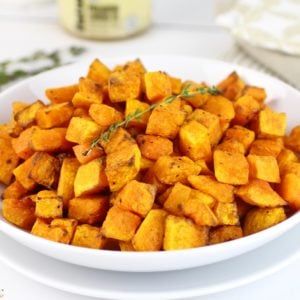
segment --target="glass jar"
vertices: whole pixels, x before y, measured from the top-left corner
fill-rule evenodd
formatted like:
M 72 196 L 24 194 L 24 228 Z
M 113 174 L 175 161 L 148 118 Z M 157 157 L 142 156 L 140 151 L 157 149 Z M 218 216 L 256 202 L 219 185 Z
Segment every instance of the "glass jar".
M 138 33 L 148 28 L 151 22 L 151 0 L 58 0 L 60 15 L 60 19 L 63 26 L 69 31 L 81 37 L 95 39 L 115 39 L 124 38 Z

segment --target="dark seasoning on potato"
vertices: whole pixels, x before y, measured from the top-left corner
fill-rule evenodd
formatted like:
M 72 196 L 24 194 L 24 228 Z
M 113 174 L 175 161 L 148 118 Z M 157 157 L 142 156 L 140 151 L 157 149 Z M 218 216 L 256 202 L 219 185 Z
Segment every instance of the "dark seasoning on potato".
M 214 88 L 207 87 L 204 83 L 184 82 L 161 71 L 148 72 L 140 60 L 132 61 L 111 70 L 97 59 L 92 62 L 86 76 L 80 78 L 78 84 L 47 89 L 46 94 L 51 103 L 45 104 L 38 100 L 30 105 L 20 102 L 13 103 L 11 121 L 0 126 L 0 182 L 6 185 L 3 195 L 2 214 L 7 221 L 38 236 L 57 242 L 90 248 L 129 251 L 149 251 L 172 250 L 198 247 L 233 240 L 265 229 L 283 221 L 300 207 L 300 163 L 298 157 L 300 150 L 300 126 L 294 128 L 289 136 L 285 136 L 286 124 L 286 115 L 274 111 L 263 103 L 267 95 L 263 88 L 248 85 L 234 71 Z

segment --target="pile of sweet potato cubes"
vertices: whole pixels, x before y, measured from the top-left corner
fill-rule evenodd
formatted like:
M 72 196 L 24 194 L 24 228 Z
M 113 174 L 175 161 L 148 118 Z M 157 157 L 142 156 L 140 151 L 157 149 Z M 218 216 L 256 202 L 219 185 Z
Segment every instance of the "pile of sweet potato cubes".
M 73 85 L 47 89 L 46 94 L 51 104 L 46 104 L 38 100 L 30 105 L 22 102 L 14 102 L 12 120 L 0 126 L 0 181 L 6 185 L 3 195 L 2 213 L 6 220 L 36 235 L 53 241 L 91 248 L 127 251 L 153 251 L 191 248 L 233 240 L 262 230 L 277 224 L 300 208 L 300 163 L 297 155 L 300 151 L 300 127 L 294 128 L 290 135 L 286 136 L 286 114 L 276 112 L 264 104 L 266 94 L 263 88 L 247 85 L 235 71 L 217 85 L 217 93 L 210 93 L 205 83 L 181 80 L 161 71 L 147 71 L 139 59 L 111 69 L 97 59 L 90 65 L 87 75 Z M 129 121 L 122 126 L 114 126 L 129 117 Z M 131 117 L 139 113 L 138 119 Z

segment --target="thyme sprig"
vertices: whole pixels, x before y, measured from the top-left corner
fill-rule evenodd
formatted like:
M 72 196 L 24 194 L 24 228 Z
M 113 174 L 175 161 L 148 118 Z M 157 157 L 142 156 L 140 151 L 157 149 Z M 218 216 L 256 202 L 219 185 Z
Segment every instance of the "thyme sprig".
M 53 52 L 38 51 L 28 56 L 20 58 L 17 60 L 7 60 L 0 62 L 0 90 L 10 83 L 31 76 L 38 74 L 44 71 L 50 70 L 54 68 L 68 63 L 73 61 L 73 58 L 80 55 L 86 51 L 84 47 L 72 46 L 66 49 L 51 51 Z
M 217 95 L 220 93 L 216 86 L 209 87 L 205 87 L 205 86 L 197 88 L 192 91 L 189 90 L 190 84 L 182 90 L 180 94 L 176 95 L 172 95 L 166 98 L 161 102 L 152 104 L 145 110 L 138 109 L 132 113 L 126 116 L 124 120 L 116 122 L 109 126 L 109 128 L 98 137 L 92 141 L 88 150 L 85 151 L 81 154 L 85 156 L 89 155 L 92 150 L 97 147 L 101 147 L 100 144 L 102 142 L 108 142 L 111 136 L 117 129 L 122 127 L 124 128 L 128 127 L 129 123 L 133 120 L 139 120 L 145 114 L 155 109 L 156 107 L 172 103 L 176 98 L 189 98 L 193 97 L 197 95 L 203 95 L 208 94 L 213 95 Z

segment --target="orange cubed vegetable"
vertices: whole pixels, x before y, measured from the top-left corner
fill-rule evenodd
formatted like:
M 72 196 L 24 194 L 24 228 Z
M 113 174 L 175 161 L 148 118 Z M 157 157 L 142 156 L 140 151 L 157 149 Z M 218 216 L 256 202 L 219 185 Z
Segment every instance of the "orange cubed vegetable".
M 93 226 L 86 224 L 82 224 L 84 225 L 78 225 L 76 228 L 72 242 L 72 245 L 77 246 L 90 248 L 95 249 L 103 249 L 106 243 L 106 240 L 103 236 L 101 232 L 101 228 Z
M 83 223 L 93 225 L 101 224 L 105 217 L 108 209 L 109 203 L 107 198 L 103 196 L 86 196 L 84 197 L 80 197 L 74 198 L 69 201 L 68 217 L 78 220 L 79 223 Z
M 145 86 L 147 99 L 151 102 L 155 102 L 159 101 L 168 96 L 172 95 L 172 84 L 170 78 L 166 73 L 162 72 L 147 72 L 144 76 Z
M 149 159 L 156 160 L 160 157 L 165 155 L 169 155 L 172 154 L 173 150 L 173 144 L 169 139 L 151 135 L 138 135 L 136 140 L 139 146 L 141 152 L 143 156 Z
M 135 181 L 137 180 L 132 180 L 125 185 L 118 193 L 113 201 L 114 205 L 115 205 L 125 210 L 128 210 L 141 216 L 145 217 L 152 207 L 153 206 L 156 193 L 156 189 L 155 186 L 146 183 Z
M 243 185 L 248 183 L 249 173 L 249 166 L 246 158 L 244 155 L 237 153 L 230 153 L 225 151 L 217 150 L 214 153 L 214 160 L 215 176 L 217 180 L 223 183 L 231 184 L 236 185 Z
M 102 232 L 105 237 L 119 240 L 124 241 L 130 241 L 134 236 L 137 229 L 141 222 L 141 218 L 133 213 L 122 209 L 118 207 L 112 207 L 108 212 L 103 224 L 102 228 Z
M 159 209 L 152 209 L 147 215 L 141 224 L 136 233 L 132 241 L 133 246 L 136 251 L 158 251 L 162 249 L 165 229 L 165 220 L 167 216 L 167 212 L 163 210 Z
M 123 119 L 123 116 L 121 112 L 110 106 L 103 104 L 92 104 L 89 110 L 89 114 L 94 121 L 100 126 L 105 128 Z
M 47 97 L 52 103 L 56 103 L 71 102 L 73 97 L 78 90 L 78 85 L 77 84 L 66 86 L 54 88 L 47 88 L 45 92 Z
M 278 183 L 280 182 L 280 178 L 279 169 L 276 158 L 272 156 L 261 156 L 249 154 L 247 158 L 249 165 L 250 174 L 250 178 L 255 178 L 264 180 L 269 182 Z
M 138 99 L 140 96 L 142 88 L 142 82 L 140 76 L 136 75 L 136 74 L 124 71 L 119 71 L 111 73 L 108 82 L 108 87 L 109 97 L 111 102 L 124 102 L 130 99 Z
M 11 182 L 14 172 L 14 171 L 18 164 L 19 160 L 19 158 L 14 151 L 10 139 L 2 138 L 0 138 L 0 182 L 7 185 Z
M 59 197 L 55 191 L 47 190 L 43 190 L 39 192 L 38 193 L 36 197 L 36 203 L 35 214 L 37 217 L 46 218 L 58 218 L 62 217 L 63 213 L 63 202 L 61 197 Z
M 6 220 L 15 225 L 23 229 L 30 230 L 35 221 L 36 218 L 34 213 L 35 211 L 35 206 L 33 201 L 29 198 L 25 197 L 25 198 L 18 199 L 10 198 L 4 199 L 2 203 L 2 210 L 3 216 Z
M 236 191 L 236 195 L 244 201 L 252 205 L 263 207 L 271 207 L 282 206 L 288 203 L 283 199 L 273 190 L 268 182 L 261 180 L 257 179 L 253 179 L 246 185 L 239 187 Z
M 233 202 L 234 198 L 234 187 L 231 185 L 218 182 L 213 176 L 206 176 L 202 175 L 198 176 L 192 175 L 188 177 L 188 181 L 191 185 L 194 188 L 198 190 L 211 196 L 220 202 Z
M 175 250 L 205 246 L 208 241 L 208 230 L 206 226 L 197 226 L 190 220 L 183 217 L 179 217 L 170 215 L 166 217 L 165 228 L 165 232 L 163 246 L 163 250 Z

